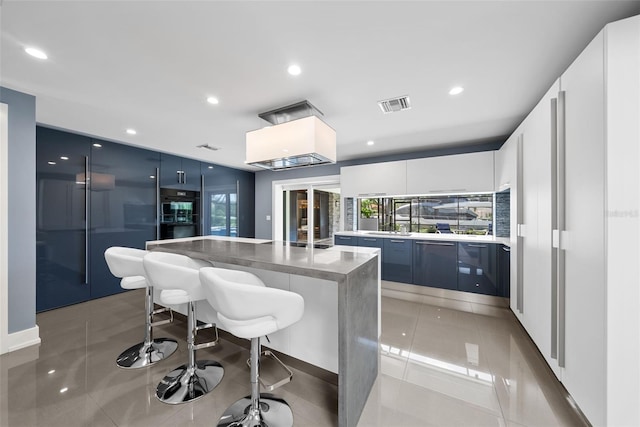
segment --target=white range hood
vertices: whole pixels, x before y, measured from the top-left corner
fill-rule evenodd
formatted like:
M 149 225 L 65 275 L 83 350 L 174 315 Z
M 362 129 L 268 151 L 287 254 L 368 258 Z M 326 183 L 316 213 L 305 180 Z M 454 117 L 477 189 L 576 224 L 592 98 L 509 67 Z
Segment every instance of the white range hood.
M 318 165 L 336 162 L 336 132 L 316 115 L 322 113 L 306 101 L 279 109 L 260 114 L 259 116 L 274 125 L 246 133 L 246 163 L 252 165 L 271 170 L 279 170 Z

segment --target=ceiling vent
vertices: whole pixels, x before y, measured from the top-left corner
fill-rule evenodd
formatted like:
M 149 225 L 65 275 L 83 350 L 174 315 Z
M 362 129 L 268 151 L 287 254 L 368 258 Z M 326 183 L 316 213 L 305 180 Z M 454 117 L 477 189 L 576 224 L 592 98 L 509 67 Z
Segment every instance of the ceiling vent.
M 378 101 L 378 104 L 384 114 L 391 113 L 406 110 L 411 108 L 409 96 L 403 96 L 401 97 L 391 98 L 389 99 Z
M 203 145 L 198 145 L 197 148 L 201 148 L 206 149 L 213 151 L 217 151 L 221 148 L 213 146 L 212 146 L 208 144 L 201 144 Z

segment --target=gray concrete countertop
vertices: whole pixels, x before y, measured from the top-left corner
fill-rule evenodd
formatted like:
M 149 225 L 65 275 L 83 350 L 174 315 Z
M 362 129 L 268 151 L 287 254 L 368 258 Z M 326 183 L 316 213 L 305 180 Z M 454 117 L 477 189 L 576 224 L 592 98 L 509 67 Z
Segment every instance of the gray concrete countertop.
M 326 249 L 295 247 L 279 241 L 254 241 L 247 239 L 240 240 L 236 239 L 230 240 L 215 238 L 195 237 L 185 239 L 153 241 L 147 243 L 147 249 L 178 253 L 186 255 L 194 258 L 205 259 L 209 261 L 241 265 L 256 268 L 337 281 L 341 281 L 348 275 L 352 273 L 375 257 L 378 250 L 354 250 L 353 248 L 336 246 Z
M 461 242 L 494 243 L 510 246 L 510 238 L 504 237 L 498 237 L 487 235 L 470 235 L 447 233 L 448 234 L 428 233 L 409 233 L 405 234 L 380 231 L 341 231 L 334 234 L 339 235 L 346 236 L 390 238 L 401 239 L 424 240 L 452 241 Z

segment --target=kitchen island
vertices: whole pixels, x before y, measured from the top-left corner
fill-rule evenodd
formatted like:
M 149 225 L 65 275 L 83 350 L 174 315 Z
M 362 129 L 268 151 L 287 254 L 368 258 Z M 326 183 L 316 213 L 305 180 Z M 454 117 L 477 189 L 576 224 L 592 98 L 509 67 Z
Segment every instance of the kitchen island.
M 305 300 L 305 314 L 299 322 L 270 336 L 269 347 L 288 355 L 337 374 L 338 378 L 338 426 L 356 426 L 379 370 L 379 354 L 380 272 L 379 250 L 374 248 L 334 247 L 325 249 L 297 247 L 281 242 L 208 236 L 147 242 L 147 250 L 177 253 L 212 262 L 216 267 L 237 269 L 252 272 L 262 279 L 266 285 L 299 293 Z M 216 321 L 213 309 L 205 303 L 197 305 L 198 319 L 206 322 Z

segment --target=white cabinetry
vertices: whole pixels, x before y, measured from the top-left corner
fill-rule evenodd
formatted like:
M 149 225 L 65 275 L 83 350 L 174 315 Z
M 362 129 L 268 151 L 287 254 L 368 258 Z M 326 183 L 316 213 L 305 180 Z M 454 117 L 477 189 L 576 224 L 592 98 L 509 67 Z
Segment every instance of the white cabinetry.
M 640 15 L 608 25 L 585 49 L 565 72 L 507 142 L 516 145 L 516 160 L 522 152 L 522 170 L 516 169 L 518 219 L 517 252 L 521 255 L 517 266 L 522 287 L 512 286 L 514 311 L 551 367 L 593 426 L 640 425 L 640 297 L 640 201 L 640 35 Z M 509 148 L 497 156 L 496 189 L 512 178 L 503 169 Z M 557 98 L 557 109 L 551 108 L 551 98 Z M 559 167 L 553 166 L 556 153 Z
M 406 194 L 406 161 L 396 161 L 392 162 L 386 162 L 342 167 L 340 177 L 342 197 L 373 196 L 383 196 L 402 195 Z
M 494 183 L 496 192 L 503 191 L 509 189 L 513 190 L 515 188 L 517 145 L 514 138 L 509 138 L 498 151 L 495 152 L 494 164 Z
M 407 160 L 407 194 L 455 193 L 493 191 L 494 187 L 494 151 L 482 152 Z
M 521 321 L 556 375 L 560 375 L 557 360 L 552 357 L 556 352 L 552 347 L 555 341 L 557 329 L 553 312 L 555 307 L 552 298 L 552 175 L 552 139 L 555 139 L 555 125 L 552 126 L 552 114 L 556 109 L 551 99 L 557 97 L 560 82 L 556 82 L 527 117 L 521 126 L 523 158 L 522 165 L 522 204 L 520 249 L 522 253 L 522 263 L 521 268 L 522 312 Z

